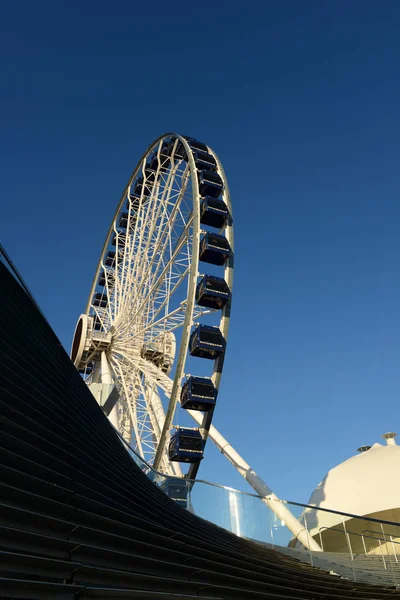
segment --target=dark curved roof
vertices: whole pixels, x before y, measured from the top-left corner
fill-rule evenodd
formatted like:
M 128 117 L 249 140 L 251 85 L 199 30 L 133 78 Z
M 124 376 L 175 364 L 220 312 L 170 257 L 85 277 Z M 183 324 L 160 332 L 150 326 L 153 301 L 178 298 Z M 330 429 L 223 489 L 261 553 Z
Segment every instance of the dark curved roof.
M 344 581 L 272 550 L 235 536 L 179 507 L 147 479 L 127 453 L 116 434 L 72 364 L 56 336 L 25 289 L 6 266 L 0 262 L 1 334 L 1 384 L 0 577 L 0 598 L 135 598 L 167 600 L 189 598 L 249 599 L 254 598 L 382 598 L 400 594 L 392 590 Z

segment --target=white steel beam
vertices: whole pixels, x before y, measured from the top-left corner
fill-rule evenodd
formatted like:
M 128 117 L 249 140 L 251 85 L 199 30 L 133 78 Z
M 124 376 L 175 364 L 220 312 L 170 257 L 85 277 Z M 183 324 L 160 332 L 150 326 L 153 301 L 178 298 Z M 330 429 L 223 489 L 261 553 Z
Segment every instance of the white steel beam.
M 290 511 L 285 504 L 281 502 L 277 496 L 233 447 L 218 431 L 212 424 L 209 430 L 208 436 L 222 453 L 258 494 L 262 497 L 262 501 L 272 510 L 298 540 L 302 543 L 304 547 L 313 551 L 321 551 L 321 548 L 309 534 L 305 527 Z M 200 426 L 202 425 L 202 414 L 197 411 L 188 410 L 187 411 Z

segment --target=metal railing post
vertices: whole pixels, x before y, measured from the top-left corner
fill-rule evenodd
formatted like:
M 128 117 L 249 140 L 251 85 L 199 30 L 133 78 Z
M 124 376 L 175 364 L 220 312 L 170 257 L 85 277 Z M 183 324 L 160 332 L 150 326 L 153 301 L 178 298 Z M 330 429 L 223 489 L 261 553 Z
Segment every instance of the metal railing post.
M 310 535 L 307 524 L 306 516 L 306 512 L 304 512 L 304 520 L 305 528 L 307 535 L 308 541 L 309 541 Z M 310 562 L 311 566 L 314 566 L 313 560 L 311 546 L 309 542 L 308 544 L 309 555 L 310 557 Z
M 387 559 L 390 565 L 392 573 L 394 584 L 394 585 L 397 590 L 397 583 L 395 573 L 393 566 L 388 550 L 388 546 L 385 533 L 384 530 L 383 525 L 381 522 L 381 527 L 383 538 L 384 538 L 385 546 L 387 553 Z
M 272 512 L 268 505 L 266 505 L 267 507 L 269 519 L 270 528 L 270 532 L 272 544 L 273 549 L 275 548 L 274 537 L 273 526 L 272 522 L 271 513 Z
M 395 544 L 394 544 L 392 535 L 389 536 L 390 538 L 393 550 L 393 555 L 394 553 L 396 563 L 398 563 L 398 559 L 396 551 Z
M 188 510 L 190 505 L 190 482 L 187 480 L 185 480 L 186 484 L 186 510 Z
M 346 527 L 344 518 L 342 515 L 342 522 L 345 535 L 348 547 L 351 563 L 353 573 L 353 577 L 355 582 L 357 581 L 354 564 L 354 558 L 352 550 L 351 543 Z
M 320 544 L 322 551 L 324 551 L 324 549 L 322 537 L 321 528 L 319 528 L 319 532 Z
M 367 553 L 366 546 L 363 533 L 361 533 L 361 537 L 364 550 L 364 554 L 366 555 Z
M 382 549 L 382 546 L 381 541 L 379 538 L 378 541 L 381 553 L 383 563 L 385 571 L 386 570 L 387 570 L 386 562 L 384 556 Z

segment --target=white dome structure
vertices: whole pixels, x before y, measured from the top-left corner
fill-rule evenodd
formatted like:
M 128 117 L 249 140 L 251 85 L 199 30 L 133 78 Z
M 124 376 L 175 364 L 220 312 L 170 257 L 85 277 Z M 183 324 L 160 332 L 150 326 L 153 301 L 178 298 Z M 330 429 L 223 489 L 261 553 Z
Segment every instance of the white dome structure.
M 387 441 L 384 445 L 377 443 L 371 446 L 363 446 L 358 449 L 359 453 L 330 470 L 312 494 L 308 503 L 317 508 L 328 509 L 348 514 L 347 518 L 337 514 L 309 508 L 304 511 L 302 519 L 314 539 L 324 546 L 324 550 L 341 551 L 348 542 L 344 534 L 344 527 L 351 537 L 352 545 L 366 545 L 368 551 L 375 551 L 382 543 L 382 529 L 379 524 L 361 519 L 354 519 L 351 515 L 355 515 L 399 523 L 398 528 L 385 524 L 385 533 L 400 541 L 400 449 L 395 440 L 396 434 L 391 432 L 381 436 Z M 400 545 L 396 544 L 398 551 L 400 550 Z M 379 535 L 380 544 L 376 541 Z M 391 552 L 388 546 L 385 551 Z

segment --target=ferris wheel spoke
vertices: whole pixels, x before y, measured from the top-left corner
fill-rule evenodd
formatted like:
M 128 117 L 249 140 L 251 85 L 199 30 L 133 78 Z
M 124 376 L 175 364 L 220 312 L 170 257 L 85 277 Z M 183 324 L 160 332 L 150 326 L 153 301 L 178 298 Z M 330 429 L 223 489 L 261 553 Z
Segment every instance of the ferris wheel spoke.
M 187 184 L 186 180 L 178 194 L 177 200 L 172 205 L 172 210 L 170 214 L 168 213 L 168 209 L 171 205 L 171 196 L 173 189 L 174 176 L 177 171 L 177 167 L 174 167 L 169 174 L 168 177 L 167 183 L 164 189 L 159 202 L 159 210 L 163 208 L 162 217 L 164 220 L 166 216 L 168 221 L 174 222 L 175 216 L 174 214 L 179 206 Z M 147 256 L 150 244 L 156 232 L 155 242 L 162 241 L 164 229 L 160 225 L 163 223 L 157 223 L 158 219 L 160 216 L 160 212 L 158 212 L 155 219 L 153 218 L 147 239 L 147 242 L 144 248 L 144 254 Z M 187 181 L 187 168 L 183 176 Z
M 102 260 L 101 265 L 101 270 L 99 279 L 104 285 L 105 290 L 106 294 L 106 298 L 109 300 L 114 290 L 113 290 L 115 282 L 115 277 L 112 272 L 108 270 Z M 94 312 L 96 312 L 100 320 L 101 326 L 105 329 L 105 319 L 102 319 L 99 309 Z M 110 319 L 110 323 L 112 323 L 112 311 L 108 302 L 107 308 L 108 318 Z
M 175 262 L 185 243 L 189 235 L 191 223 L 192 219 L 191 219 L 186 226 L 179 239 L 179 241 L 172 255 L 169 260 L 165 265 L 160 274 L 156 280 L 152 285 L 136 312 L 133 316 L 133 319 L 141 311 L 146 303 L 150 300 L 151 295 L 155 294 L 164 281 L 166 275 L 171 265 L 171 263 Z M 159 261 L 159 268 L 162 263 Z
M 154 225 L 149 229 L 153 232 L 158 218 L 154 219 L 154 212 L 152 203 L 159 203 L 159 209 L 163 208 L 164 212 L 164 216 L 167 211 L 167 207 L 170 201 L 174 179 L 178 169 L 178 165 L 173 165 L 168 174 L 166 183 L 163 187 L 161 194 L 159 195 L 160 181 L 157 177 L 160 169 L 160 163 L 157 169 L 156 177 L 157 185 L 154 184 L 151 188 L 150 200 L 147 203 L 144 195 L 144 191 L 146 188 L 146 179 L 142 189 L 140 201 L 140 209 L 139 214 L 136 214 L 136 223 L 133 237 L 132 248 L 135 249 L 139 243 L 142 244 L 144 232 L 149 228 L 149 223 Z M 148 207 L 145 217 L 148 219 L 141 218 L 141 210 L 146 203 Z M 133 212 L 131 199 L 129 197 L 130 213 Z M 140 238 L 138 243 L 138 232 L 140 229 Z M 150 243 L 151 235 L 148 235 L 148 243 Z M 146 253 L 147 247 L 144 248 L 144 253 Z M 157 217 L 160 215 L 158 210 Z M 163 230 L 160 226 L 159 231 Z M 155 193 L 155 189 L 157 189 L 157 193 Z M 134 274 L 134 269 L 131 273 Z
M 154 249 L 147 265 L 143 265 L 144 271 L 141 275 L 141 281 L 146 281 L 147 277 L 151 281 L 155 279 L 163 265 L 165 265 L 165 253 L 169 242 L 171 246 L 171 235 L 169 233 L 174 224 L 179 212 L 176 210 L 170 217 L 171 221 L 167 227 L 163 229 L 160 226 L 160 231 L 165 231 L 165 234 L 157 239 L 155 243 Z M 176 255 L 180 252 L 181 244 L 184 243 L 185 237 L 191 224 L 191 219 L 185 226 L 185 228 L 178 239 L 175 246 L 175 253 L 173 252 L 171 247 L 171 257 L 158 280 L 158 284 L 161 284 L 163 276 Z M 153 270 L 153 265 L 156 264 L 155 270 Z M 150 289 L 149 294 L 151 293 L 152 289 Z M 148 297 L 144 300 L 146 301 Z
M 131 348 L 127 347 L 120 347 L 113 352 L 112 359 L 115 361 L 123 365 L 125 370 L 128 372 L 132 369 L 137 371 L 143 373 L 158 385 L 165 393 L 170 392 L 169 386 L 170 380 L 160 369 L 151 362 L 145 359 L 137 352 L 133 352 Z
M 190 264 L 187 264 L 188 260 L 185 256 L 182 260 L 174 260 L 170 265 L 168 275 L 166 279 L 164 289 L 160 286 L 154 290 L 154 297 L 153 302 L 155 307 L 152 320 L 154 320 L 164 308 L 168 311 L 168 306 L 181 285 L 186 281 L 190 268 Z
M 156 321 L 150 323 L 145 327 L 137 332 L 140 335 L 145 334 L 145 339 L 146 341 L 146 334 L 152 334 L 147 337 L 151 342 L 156 341 L 167 332 L 172 332 L 183 326 L 186 307 L 184 303 L 178 308 L 162 317 Z M 196 307 L 193 313 L 193 321 L 194 320 L 218 311 L 215 309 Z
M 190 265 L 186 266 L 185 261 L 182 261 L 182 265 L 178 265 L 180 261 L 170 262 L 169 270 L 164 289 L 159 286 L 158 290 L 155 290 L 152 303 L 147 303 L 148 311 L 146 318 L 146 322 L 149 324 L 155 321 L 156 318 L 164 308 L 168 311 L 168 306 L 179 287 L 185 280 L 189 272 Z M 172 269 L 175 263 L 177 273 L 173 273 Z M 179 272 L 178 266 L 183 270 Z M 152 292 L 151 288 L 148 292 Z
M 153 445 L 152 450 L 153 454 L 152 458 L 154 458 L 158 445 L 163 424 L 165 418 L 165 414 L 159 394 L 158 395 L 157 385 L 155 381 L 147 375 L 144 375 L 142 379 L 142 392 L 143 396 L 146 400 L 146 405 L 149 418 L 151 424 Z M 163 470 L 168 469 L 169 459 L 168 461 L 167 449 L 165 448 L 162 462 L 163 464 Z M 178 466 L 173 465 L 174 474 L 180 476 L 182 475 L 181 471 Z
M 126 230 L 120 233 L 117 228 L 117 221 L 113 223 L 116 249 L 116 273 L 118 277 L 118 285 L 116 290 L 116 294 L 114 299 L 116 311 L 119 311 L 123 303 L 126 290 L 123 276 L 126 263 L 129 265 L 132 257 L 132 252 L 134 247 L 143 208 L 143 196 L 139 200 L 136 210 L 132 209 L 131 195 L 130 197 L 131 186 L 129 184 L 124 200 L 124 204 L 127 200 L 129 206 L 127 224 Z M 135 222 L 132 233 L 130 226 L 131 220 Z M 121 238 L 121 245 L 119 242 Z
M 135 373 L 133 379 L 131 374 L 133 370 L 126 370 L 125 377 L 122 372 L 121 363 L 117 363 L 117 367 L 122 376 L 127 383 L 125 389 L 126 398 L 129 398 L 128 407 L 133 427 L 133 433 L 135 440 L 130 439 L 129 441 L 134 443 L 135 449 L 143 456 L 149 458 L 149 452 L 153 456 L 155 451 L 154 446 L 154 432 L 153 434 L 154 425 L 149 418 L 149 409 L 145 394 L 143 390 L 142 379 L 142 375 L 136 368 L 133 372 Z M 129 385 L 130 391 L 128 389 Z
M 93 312 L 96 320 L 97 319 L 98 320 L 102 328 L 105 329 L 106 323 L 107 323 L 106 316 L 103 309 L 99 309 L 98 307 L 93 307 Z
M 189 266 L 181 274 L 169 275 L 168 284 L 168 288 L 163 295 L 161 292 L 154 300 L 154 309 L 151 317 L 146 322 L 150 325 L 155 322 L 155 320 L 164 308 L 168 311 L 168 306 L 174 294 L 186 279 L 189 271 Z M 173 287 L 170 286 L 173 282 Z
M 135 236 L 131 242 L 130 255 L 131 253 L 132 258 L 129 264 L 131 265 L 126 272 L 121 274 L 121 280 L 124 281 L 126 293 L 121 304 L 120 310 L 122 309 L 124 304 L 130 299 L 134 306 L 135 302 L 135 294 L 137 287 L 131 282 L 138 281 L 144 281 L 143 270 L 147 266 L 146 252 L 141 251 L 139 252 L 135 244 Z M 165 220 L 168 215 L 164 206 L 163 208 L 162 220 L 163 218 Z M 136 223 L 136 227 L 141 222 L 139 216 Z M 146 230 L 146 224 L 143 224 L 142 231 Z M 153 212 L 149 209 L 147 214 L 153 214 Z M 163 206 L 160 202 L 159 209 Z M 151 239 L 150 235 L 148 242 L 150 243 Z M 160 231 L 164 228 L 159 227 Z M 140 241 L 143 242 L 143 236 Z M 151 265 L 147 268 L 150 269 Z
M 164 249 L 168 241 L 171 241 L 171 233 L 174 229 L 178 217 L 181 216 L 183 223 L 187 223 L 182 216 L 182 211 L 180 210 L 180 206 L 183 201 L 185 191 L 186 191 L 188 180 L 187 168 L 184 173 L 184 177 L 185 179 L 174 203 L 173 202 L 171 213 L 168 212 L 168 206 L 170 203 L 172 187 L 165 191 L 168 191 L 167 201 L 164 205 L 164 209 L 163 218 L 166 220 L 165 227 L 158 226 L 157 234 L 154 240 L 152 253 L 149 258 L 149 262 L 146 266 L 146 276 L 151 269 L 156 258 L 164 253 Z M 188 214 L 190 216 L 190 210 Z
M 132 259 L 128 261 L 127 274 L 121 272 L 121 283 L 124 284 L 124 292 L 121 298 L 118 308 L 118 312 L 122 311 L 128 299 L 131 299 L 132 289 L 132 285 L 126 285 L 127 281 L 133 282 L 136 273 L 138 261 L 143 260 L 139 250 L 143 237 L 144 227 L 142 223 L 142 213 L 144 209 L 144 203 L 142 197 L 139 203 L 139 208 L 137 212 L 134 232 L 131 240 L 130 241 L 130 250 L 129 255 Z M 131 206 L 131 201 L 129 198 L 129 202 Z M 126 253 L 128 255 L 128 249 Z M 125 276 L 125 282 L 124 279 L 124 274 Z
M 160 434 L 151 401 L 151 397 L 152 389 L 145 385 L 143 374 L 140 380 L 140 396 L 143 401 L 143 405 L 144 409 L 143 413 L 144 417 L 142 421 L 142 427 L 141 434 L 143 435 L 144 430 L 148 431 L 147 444 L 151 451 L 156 451 L 158 441 Z
M 140 436 L 138 435 L 137 424 L 136 403 L 135 401 L 131 402 L 127 401 L 127 399 L 132 397 L 132 393 L 129 393 L 127 381 L 123 372 L 122 365 L 117 361 L 113 360 L 112 365 L 117 376 L 119 376 L 120 383 L 124 392 L 123 401 L 126 403 L 134 432 L 137 446 L 137 450 L 141 453 L 143 452 Z M 131 370 L 130 374 L 135 372 Z M 136 386 L 133 386 L 134 390 Z

